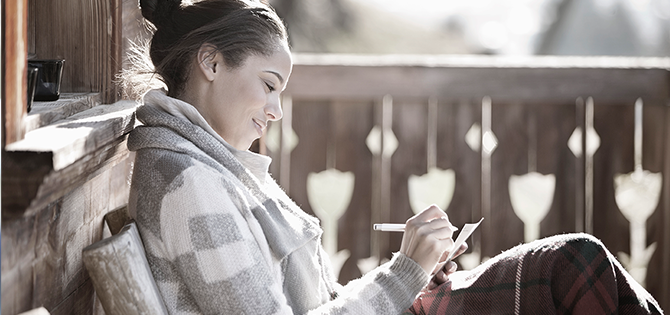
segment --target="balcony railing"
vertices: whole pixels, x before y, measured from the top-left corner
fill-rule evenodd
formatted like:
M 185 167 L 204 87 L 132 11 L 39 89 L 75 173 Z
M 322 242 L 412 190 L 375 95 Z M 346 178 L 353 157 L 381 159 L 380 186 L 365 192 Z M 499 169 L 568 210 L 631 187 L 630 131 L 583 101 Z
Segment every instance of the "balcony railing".
M 458 261 L 464 269 L 521 242 L 564 232 L 585 232 L 598 236 L 640 282 L 660 301 L 663 308 L 670 309 L 670 71 L 670 58 L 572 58 L 544 57 L 510 58 L 465 56 L 386 56 L 296 55 L 292 77 L 283 97 L 284 119 L 271 125 L 260 148 L 275 159 L 270 171 L 298 204 L 320 217 L 324 228 L 324 245 L 331 255 L 342 282 L 358 276 L 400 248 L 401 234 L 371 231 L 373 222 L 403 222 L 427 204 L 436 203 L 445 209 L 456 226 L 486 218 L 469 242 L 471 250 Z

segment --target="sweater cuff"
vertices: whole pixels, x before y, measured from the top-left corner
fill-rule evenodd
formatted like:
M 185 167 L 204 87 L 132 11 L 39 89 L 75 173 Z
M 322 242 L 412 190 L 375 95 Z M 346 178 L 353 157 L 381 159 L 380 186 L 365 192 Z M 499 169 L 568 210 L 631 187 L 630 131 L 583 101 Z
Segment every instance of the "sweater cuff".
M 394 254 L 389 267 L 390 272 L 395 275 L 406 291 L 402 292 L 394 292 L 399 295 L 394 297 L 399 299 L 406 298 L 402 296 L 408 293 L 412 295 L 412 301 L 428 283 L 430 279 L 430 277 L 417 262 L 405 255 L 399 252 Z

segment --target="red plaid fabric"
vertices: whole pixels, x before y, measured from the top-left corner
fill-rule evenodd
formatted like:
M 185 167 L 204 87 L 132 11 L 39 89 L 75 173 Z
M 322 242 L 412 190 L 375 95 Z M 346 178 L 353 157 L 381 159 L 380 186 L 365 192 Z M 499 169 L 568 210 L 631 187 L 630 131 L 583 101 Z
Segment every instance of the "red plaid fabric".
M 405 314 L 610 314 L 663 314 L 656 300 L 630 276 L 598 239 L 585 234 L 567 234 L 547 238 L 515 247 L 489 260 L 473 270 L 458 272 L 450 276 L 450 280 L 433 290 L 422 292 Z

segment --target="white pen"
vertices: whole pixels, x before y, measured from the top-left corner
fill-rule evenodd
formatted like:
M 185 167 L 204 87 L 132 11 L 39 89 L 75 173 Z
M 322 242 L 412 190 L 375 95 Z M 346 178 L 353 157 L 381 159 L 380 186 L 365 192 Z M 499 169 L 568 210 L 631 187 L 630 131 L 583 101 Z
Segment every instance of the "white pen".
M 440 270 L 449 261 L 453 259 L 457 251 L 453 250 L 459 248 L 474 231 L 480 224 L 484 220 L 483 216 L 478 222 L 474 223 L 465 224 L 462 231 L 459 234 L 457 238 L 454 242 L 452 246 L 449 250 L 449 254 L 446 260 L 438 264 L 438 268 L 434 270 Z M 405 228 L 405 224 L 398 224 L 385 223 L 381 224 L 373 224 L 373 230 L 395 232 L 403 232 Z M 454 232 L 458 230 L 458 228 L 452 225 L 451 228 Z
M 379 224 L 374 224 L 373 226 L 373 230 L 377 231 L 392 232 L 404 232 L 405 228 L 405 224 L 383 223 Z M 450 226 L 453 231 L 457 231 L 459 229 L 458 228 L 454 226 Z
M 405 224 L 404 224 L 383 223 L 379 224 L 374 224 L 373 226 L 373 230 L 377 231 L 394 232 L 404 232 L 405 228 Z

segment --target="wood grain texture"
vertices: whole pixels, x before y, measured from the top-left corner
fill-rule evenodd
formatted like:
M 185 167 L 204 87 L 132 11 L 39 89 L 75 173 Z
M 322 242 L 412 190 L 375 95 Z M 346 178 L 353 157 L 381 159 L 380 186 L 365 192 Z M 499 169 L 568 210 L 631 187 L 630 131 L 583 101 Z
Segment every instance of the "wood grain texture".
M 647 289 L 653 292 L 661 292 L 658 297 L 667 313 L 670 299 L 670 276 L 663 278 L 655 275 L 670 275 L 670 227 L 670 171 L 670 144 L 667 139 L 670 139 L 670 107 L 657 103 L 645 102 L 643 110 L 643 150 L 642 163 L 643 169 L 656 173 L 663 173 L 663 182 L 659 203 L 655 211 L 649 218 L 646 225 L 647 231 L 647 246 L 656 241 L 657 248 L 649 264 L 646 281 Z
M 667 101 L 665 108 L 664 138 L 666 139 L 664 143 L 663 166 L 664 181 L 663 186 L 664 188 L 662 198 L 662 207 L 663 223 L 661 243 L 659 246 L 663 251 L 657 255 L 661 257 L 661 267 L 659 268 L 661 272 L 660 285 L 659 293 L 658 297 L 662 306 L 667 310 L 670 308 L 670 281 L 666 281 L 670 276 L 670 227 L 670 200 L 670 174 L 670 148 L 670 144 L 667 139 L 670 139 L 670 101 Z
M 634 59 L 600 58 L 573 59 L 552 57 L 543 63 L 530 61 L 526 66 L 512 58 L 480 57 L 467 62 L 455 62 L 448 58 L 420 59 L 415 56 L 392 56 L 386 59 L 382 56 L 322 56 L 313 60 L 309 56 L 297 55 L 292 76 L 285 92 L 296 98 L 320 98 L 369 99 L 389 94 L 395 97 L 420 97 L 434 96 L 440 99 L 480 99 L 485 96 L 504 102 L 573 102 L 577 97 L 592 96 L 603 101 L 633 101 L 638 97 L 660 101 L 668 99 L 670 93 L 667 88 L 669 80 L 667 70 L 670 63 L 667 59 L 652 60 L 648 63 L 638 62 Z
M 619 210 L 615 200 L 614 179 L 615 174 L 624 174 L 632 172 L 634 168 L 634 103 L 621 102 L 615 105 L 606 106 L 595 100 L 595 128 L 601 139 L 601 145 L 594 157 L 594 211 L 593 234 L 601 238 L 610 251 L 616 254 L 620 251 L 630 253 L 630 226 L 628 221 Z
M 111 105 L 99 106 L 73 116 L 56 124 L 36 130 L 27 135 L 25 139 L 8 146 L 3 151 L 3 214 L 3 218 L 16 217 L 30 215 L 59 198 L 69 190 L 84 182 L 105 169 L 105 167 L 127 158 L 129 154 L 125 146 L 124 137 L 134 126 L 134 111 L 136 104 L 128 100 Z
M 71 116 L 48 126 L 31 131 L 22 141 L 6 146 L 5 150 L 9 152 L 33 152 L 50 153 L 52 157 L 52 168 L 57 171 L 64 168 L 86 155 L 98 149 L 99 146 L 106 144 L 131 131 L 134 126 L 135 120 L 134 111 L 138 104 L 133 101 L 122 101 L 111 105 L 98 106 Z
M 389 201 L 390 221 L 383 222 L 404 222 L 414 215 L 410 206 L 408 188 L 408 179 L 410 175 L 424 175 L 427 170 L 427 144 L 426 140 L 428 132 L 428 106 L 427 99 L 405 99 L 393 97 L 392 130 L 398 140 L 398 147 L 390 159 L 390 190 Z M 385 258 L 391 258 L 391 252 L 399 250 L 402 237 L 402 233 L 384 233 L 389 235 L 389 244 L 385 254 Z
M 81 258 L 83 248 L 102 238 L 103 228 L 102 220 L 106 213 L 127 203 L 129 188 L 127 182 L 132 166 L 132 158 L 126 157 L 98 173 L 88 172 L 89 179 L 71 189 L 65 195 L 29 216 L 2 220 L 2 314 L 14 314 L 40 306 L 43 306 L 53 314 L 102 314 L 97 310 L 93 287 L 83 266 Z
M 346 211 L 339 220 L 338 231 L 338 250 L 348 249 L 352 255 L 343 266 L 338 279 L 345 283 L 362 275 L 357 265 L 357 261 L 370 257 L 371 244 L 367 241 L 370 237 L 372 224 L 370 215 L 371 199 L 371 170 L 370 163 L 372 155 L 365 143 L 365 139 L 373 126 L 373 104 L 369 102 L 355 102 L 338 101 L 331 103 L 329 118 L 331 122 L 330 157 L 329 165 L 340 171 L 353 173 L 355 177 L 355 184 L 351 200 Z
M 26 113 L 27 105 L 27 61 L 27 30 L 28 0 L 3 1 L 2 22 L 2 38 L 3 42 L 2 63 L 2 96 L 2 125 L 3 131 L 2 146 L 22 139 L 24 133 L 21 122 Z
M 14 219 L 20 217 L 33 215 L 47 205 L 57 200 L 66 193 L 124 160 L 135 157 L 127 149 L 125 136 L 99 148 L 99 150 L 84 157 L 68 167 L 58 171 L 45 167 L 49 161 L 45 161 L 40 154 L 8 154 L 3 157 L 3 167 L 8 168 L 3 173 L 3 194 L 2 213 L 3 219 Z
M 73 118 L 71 116 L 100 103 L 113 103 L 119 94 L 112 82 L 121 65 L 121 0 L 48 1 L 38 0 L 2 1 L 11 7 L 12 13 L 5 10 L 4 20 L 11 20 L 11 27 L 3 26 L 3 37 L 7 29 L 12 31 L 13 37 L 4 37 L 17 52 L 4 56 L 3 65 L 23 65 L 23 69 L 12 74 L 11 87 L 3 86 L 3 92 L 11 88 L 15 99 L 10 104 L 3 98 L 3 127 L 7 138 L 3 137 L 2 261 L 2 314 L 15 314 L 42 306 L 52 314 L 105 314 L 80 259 L 84 247 L 100 239 L 103 233 L 102 217 L 109 211 L 127 203 L 129 186 L 128 182 L 134 156 L 126 148 L 125 135 L 134 125 L 133 109 L 119 114 L 119 107 L 105 106 Z M 62 92 L 99 93 L 93 102 L 71 102 L 57 110 L 34 107 L 31 117 L 25 117 L 25 73 L 26 50 L 35 58 L 65 58 Z M 58 126 L 34 133 L 37 137 L 18 145 L 14 151 L 4 145 L 24 139 L 23 131 L 29 132 L 66 118 Z M 57 141 L 50 141 L 50 136 L 58 137 Z
M 59 100 L 52 102 L 33 102 L 32 111 L 23 119 L 24 129 L 26 133 L 53 123 L 89 109 L 100 104 L 100 93 L 61 93 Z
M 61 91 L 66 92 L 102 92 L 102 103 L 111 103 L 117 100 L 117 91 L 113 83 L 114 77 L 121 68 L 122 47 L 121 42 L 122 35 L 121 22 L 122 7 L 119 0 L 93 0 L 69 1 L 30 0 L 31 23 L 34 27 L 30 36 L 34 39 L 34 51 L 36 59 L 65 59 Z
M 465 141 L 466 135 L 470 129 L 475 123 L 481 126 L 481 109 L 479 103 L 472 100 L 440 101 L 438 98 L 436 150 L 436 166 L 442 169 L 454 169 L 456 182 L 452 200 L 446 211 L 451 222 L 458 227 L 466 223 L 478 221 L 482 217 L 481 210 L 481 153 L 472 149 Z M 469 242 L 469 254 L 473 251 L 477 245 L 481 246 L 482 230 L 481 226 L 473 235 Z

